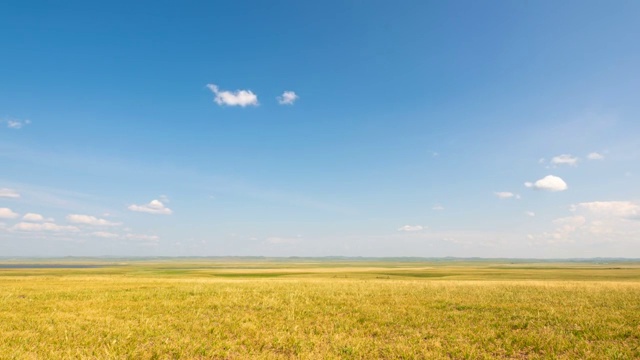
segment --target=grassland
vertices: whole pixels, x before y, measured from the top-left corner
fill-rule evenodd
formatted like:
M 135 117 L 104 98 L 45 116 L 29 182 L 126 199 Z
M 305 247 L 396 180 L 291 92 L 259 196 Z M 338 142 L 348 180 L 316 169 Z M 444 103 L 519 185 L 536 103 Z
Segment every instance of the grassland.
M 620 262 L 606 264 L 584 263 L 544 263 L 497 261 L 442 262 L 275 260 L 185 260 L 57 261 L 37 261 L 41 264 L 82 263 L 105 266 L 90 268 L 0 268 L 0 359 L 57 359 L 62 358 L 143 359 L 460 359 L 640 359 L 640 263 Z M 4 265 L 26 261 L 0 261 Z

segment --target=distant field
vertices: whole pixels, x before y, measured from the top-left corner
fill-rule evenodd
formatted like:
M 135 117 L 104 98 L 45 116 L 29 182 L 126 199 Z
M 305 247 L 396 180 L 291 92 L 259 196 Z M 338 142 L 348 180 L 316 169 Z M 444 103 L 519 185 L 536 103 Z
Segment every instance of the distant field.
M 0 359 L 102 358 L 107 359 L 378 359 L 640 359 L 640 263 L 629 262 L 595 263 L 542 263 L 497 261 L 435 262 L 224 260 L 146 261 L 0 261 Z

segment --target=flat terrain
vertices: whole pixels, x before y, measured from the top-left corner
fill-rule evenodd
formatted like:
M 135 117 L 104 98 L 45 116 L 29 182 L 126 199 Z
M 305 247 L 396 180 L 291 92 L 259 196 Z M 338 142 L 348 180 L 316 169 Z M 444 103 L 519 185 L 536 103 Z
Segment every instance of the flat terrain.
M 285 260 L 249 259 L 113 260 L 70 259 L 64 260 L 0 261 L 0 359 L 56 359 L 60 358 L 143 359 L 469 359 L 640 359 L 640 263 L 628 262 L 542 263 L 519 261 L 389 261 L 293 259 Z

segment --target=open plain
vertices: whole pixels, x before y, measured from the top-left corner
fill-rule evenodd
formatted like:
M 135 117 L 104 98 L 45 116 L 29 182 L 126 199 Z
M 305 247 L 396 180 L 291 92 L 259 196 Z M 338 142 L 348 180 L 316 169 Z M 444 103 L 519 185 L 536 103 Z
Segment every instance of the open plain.
M 341 259 L 170 259 L 124 260 L 67 259 L 42 261 L 3 261 L 0 267 L 0 359 L 98 358 L 103 359 L 374 359 L 558 359 L 640 359 L 640 264 L 632 262 L 568 262 L 564 263 L 511 261 L 384 261 Z

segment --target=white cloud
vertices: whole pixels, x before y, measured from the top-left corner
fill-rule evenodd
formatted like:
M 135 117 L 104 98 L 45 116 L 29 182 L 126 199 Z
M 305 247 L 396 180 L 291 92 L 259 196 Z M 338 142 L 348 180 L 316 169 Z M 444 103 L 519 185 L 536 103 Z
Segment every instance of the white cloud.
M 535 215 L 535 212 L 531 211 L 526 211 L 525 213 L 526 215 L 531 217 L 535 217 L 536 213 Z
M 498 198 L 503 199 L 509 199 L 511 198 L 520 199 L 520 195 L 512 193 L 513 192 L 496 192 L 494 193 Z
M 133 240 L 148 242 L 157 242 L 159 239 L 159 237 L 155 235 L 134 234 L 128 234 L 124 236 L 126 239 Z
M 236 90 L 235 92 L 229 91 L 221 91 L 216 85 L 212 84 L 205 85 L 215 94 L 214 103 L 215 101 L 218 105 L 237 106 L 245 107 L 248 106 L 258 106 L 258 101 L 257 96 L 252 91 L 248 90 Z
M 160 214 L 167 215 L 172 214 L 172 210 L 166 207 L 161 201 L 157 200 L 153 200 L 147 204 L 141 205 L 132 204 L 128 208 L 129 210 L 139 212 L 143 212 L 153 214 Z
M 442 205 L 438 204 L 437 204 L 432 207 L 432 210 L 437 211 L 441 211 L 445 209 Z
M 550 162 L 550 163 L 554 165 L 564 165 L 577 166 L 577 164 L 579 160 L 578 158 L 569 154 L 564 154 L 553 157 Z
M 567 189 L 568 187 L 565 181 L 559 177 L 551 175 L 548 175 L 543 178 L 536 181 L 535 183 L 527 182 L 524 185 L 529 188 L 532 188 L 536 190 L 542 190 L 554 192 L 563 191 Z
M 72 223 L 89 225 L 94 226 L 117 226 L 121 224 L 119 223 L 111 222 L 104 219 L 101 219 L 93 216 L 87 215 L 75 214 L 71 214 L 66 217 L 67 221 Z
M 28 213 L 24 215 L 22 219 L 23 221 L 36 222 L 45 222 L 43 221 L 49 222 L 53 222 L 53 219 L 45 219 L 41 214 L 33 213 Z
M 596 152 L 592 152 L 587 155 L 587 159 L 590 160 L 602 160 L 604 159 L 604 155 L 601 154 Z
M 640 204 L 629 201 L 596 201 L 576 204 L 569 207 L 573 215 L 551 221 L 555 227 L 553 231 L 542 234 L 535 239 L 552 244 L 573 243 L 577 244 L 600 243 L 616 243 L 635 242 L 640 236 L 640 221 L 632 221 L 640 219 Z
M 19 214 L 12 211 L 11 209 L 7 208 L 0 208 L 0 218 L 11 219 L 17 218 L 19 215 Z
M 109 232 L 99 231 L 97 232 L 92 232 L 91 235 L 95 237 L 106 238 L 117 238 L 120 236 L 116 234 Z
M 412 232 L 421 231 L 425 228 L 423 226 L 419 225 L 405 225 L 397 229 L 397 231 L 408 232 Z
M 15 190 L 7 188 L 0 188 L 0 197 L 9 198 L 20 198 L 21 195 Z
M 7 128 L 14 129 L 21 129 L 23 126 L 28 125 L 32 122 L 28 120 L 9 119 L 4 121 L 7 125 Z
M 282 95 L 277 97 L 278 103 L 282 105 L 293 105 L 294 103 L 299 97 L 294 91 L 284 91 Z
M 597 201 L 593 202 L 585 202 L 574 205 L 571 208 L 572 212 L 583 209 L 593 214 L 601 216 L 607 216 L 618 217 L 628 219 L 640 219 L 640 205 L 630 201 Z
M 10 229 L 20 231 L 40 231 L 63 232 L 61 231 L 76 232 L 80 230 L 77 227 L 73 226 L 67 226 L 59 225 L 52 223 L 37 223 L 21 222 L 15 225 Z
M 164 203 L 169 203 L 170 201 L 170 200 L 167 195 L 160 195 L 159 198 L 160 201 Z

